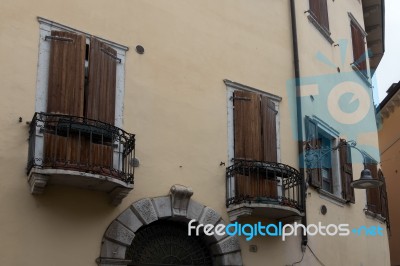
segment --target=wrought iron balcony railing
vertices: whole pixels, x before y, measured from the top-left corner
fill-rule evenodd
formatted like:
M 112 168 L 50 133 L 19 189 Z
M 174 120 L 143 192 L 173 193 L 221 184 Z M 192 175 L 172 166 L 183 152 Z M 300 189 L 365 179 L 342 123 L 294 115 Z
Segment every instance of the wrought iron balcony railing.
M 264 203 L 285 206 L 297 209 L 298 211 L 303 212 L 305 200 L 304 189 L 304 181 L 299 171 L 287 165 L 279 163 L 271 162 L 256 161 L 235 159 L 233 165 L 227 167 L 226 176 L 227 180 L 227 207 L 244 203 Z
M 65 115 L 45 113 L 35 113 L 30 125 L 29 138 L 29 145 L 27 169 L 28 176 L 33 168 L 46 169 L 58 169 L 69 170 L 111 177 L 133 185 L 134 171 L 131 161 L 135 156 L 135 135 L 109 124 L 87 118 Z

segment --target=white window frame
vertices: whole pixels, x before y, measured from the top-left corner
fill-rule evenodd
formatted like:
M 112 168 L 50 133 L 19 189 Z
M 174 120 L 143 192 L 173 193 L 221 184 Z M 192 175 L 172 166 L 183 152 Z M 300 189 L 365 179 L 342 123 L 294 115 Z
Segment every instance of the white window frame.
M 320 190 L 326 193 L 331 194 L 338 198 L 343 199 L 342 192 L 342 186 L 340 166 L 339 149 L 331 151 L 331 157 L 332 175 L 332 188 L 333 192 L 332 193 L 328 191 L 324 190 L 322 184 Z M 317 122 L 317 132 L 323 132 L 323 134 L 332 137 L 332 147 L 337 147 L 339 143 L 340 139 L 340 133 L 325 122 L 321 119 L 314 115 L 313 114 L 312 119 Z

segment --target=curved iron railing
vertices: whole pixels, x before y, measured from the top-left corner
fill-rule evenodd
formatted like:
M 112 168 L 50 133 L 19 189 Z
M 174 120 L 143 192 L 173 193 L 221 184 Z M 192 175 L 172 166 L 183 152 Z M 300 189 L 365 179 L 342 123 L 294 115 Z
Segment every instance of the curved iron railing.
M 99 121 L 82 117 L 66 115 L 46 113 L 35 113 L 30 124 L 29 139 L 29 145 L 27 169 L 27 174 L 29 174 L 32 168 L 60 169 L 73 170 L 108 176 L 121 180 L 128 183 L 133 183 L 134 173 L 134 168 L 130 162 L 135 156 L 135 135 L 127 132 L 113 125 Z
M 238 204 L 246 202 L 251 203 L 266 203 L 287 206 L 295 208 L 300 211 L 304 210 L 305 197 L 304 190 L 304 180 L 299 171 L 290 166 L 281 163 L 257 161 L 251 160 L 234 159 L 233 165 L 229 166 L 226 171 L 227 197 L 227 207 L 234 204 Z

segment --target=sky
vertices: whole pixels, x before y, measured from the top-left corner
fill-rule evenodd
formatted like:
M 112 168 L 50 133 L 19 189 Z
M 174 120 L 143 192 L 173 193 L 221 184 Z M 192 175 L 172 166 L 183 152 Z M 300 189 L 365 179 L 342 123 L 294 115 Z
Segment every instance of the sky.
M 375 91 L 378 91 L 377 95 L 380 103 L 386 95 L 386 90 L 390 87 L 392 83 L 396 83 L 400 81 L 400 18 L 399 14 L 400 8 L 400 0 L 385 0 L 385 52 L 383 57 L 375 73 L 374 78 L 376 78 L 376 85 Z

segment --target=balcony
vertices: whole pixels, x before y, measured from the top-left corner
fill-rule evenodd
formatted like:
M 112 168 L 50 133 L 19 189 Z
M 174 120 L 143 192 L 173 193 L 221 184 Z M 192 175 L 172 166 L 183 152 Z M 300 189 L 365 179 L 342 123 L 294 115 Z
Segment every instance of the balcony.
M 92 190 L 103 191 L 109 193 L 112 204 L 118 205 L 127 194 L 133 189 L 134 173 L 133 160 L 135 156 L 135 135 L 128 133 L 121 129 L 112 125 L 91 119 L 66 115 L 43 113 L 35 113 L 30 125 L 27 173 L 32 194 L 41 194 L 48 184 L 68 185 Z
M 291 222 L 301 217 L 303 213 L 305 201 L 304 188 L 304 181 L 300 173 L 295 169 L 287 165 L 279 163 L 235 159 L 233 165 L 229 166 L 226 172 L 227 198 L 226 205 L 228 209 L 228 213 L 231 221 L 235 221 L 242 216 L 253 216 L 260 217 L 287 222 Z

